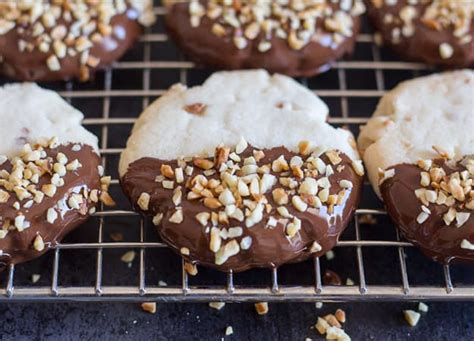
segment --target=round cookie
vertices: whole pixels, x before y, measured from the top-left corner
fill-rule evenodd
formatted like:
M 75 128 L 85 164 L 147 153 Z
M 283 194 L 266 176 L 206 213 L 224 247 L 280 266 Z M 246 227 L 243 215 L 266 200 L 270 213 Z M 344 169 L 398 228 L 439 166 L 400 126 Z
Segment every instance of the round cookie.
M 33 81 L 67 80 L 74 78 L 84 81 L 88 80 L 96 69 L 103 68 L 121 57 L 125 52 L 138 38 L 142 30 L 141 25 L 150 26 L 154 21 L 153 9 L 151 0 L 126 0 L 114 1 L 106 4 L 102 1 L 62 1 L 8 1 L 0 4 L 0 71 L 10 77 L 21 80 Z
M 170 35 L 188 56 L 199 63 L 222 69 L 247 69 L 264 68 L 271 72 L 281 73 L 293 76 L 310 76 L 327 70 L 332 62 L 353 51 L 355 40 L 360 28 L 360 15 L 366 10 L 361 0 L 348 0 L 337 2 L 327 0 L 307 1 L 295 3 L 256 1 L 233 1 L 213 0 L 180 2 L 166 1 L 168 9 L 166 17 L 166 24 Z
M 42 89 L 35 85 L 26 83 L 5 86 L 0 88 L 0 135 L 3 141 L 0 145 L 0 262 L 3 267 L 9 264 L 16 264 L 38 257 L 56 244 L 69 232 L 87 219 L 89 215 L 95 212 L 95 205 L 99 201 L 109 204 L 114 204 L 107 192 L 110 179 L 102 176 L 97 144 L 97 138 L 81 126 L 83 115 L 64 101 L 54 92 Z
M 474 173 L 474 73 L 471 69 L 422 77 L 402 83 L 382 98 L 375 113 L 366 126 L 362 128 L 358 141 L 368 173 L 369 178 L 376 192 L 384 200 L 389 214 L 408 240 L 420 246 L 423 252 L 439 262 L 462 261 L 474 262 L 474 189 L 473 185 Z
M 121 158 L 119 169 L 122 187 L 136 209 L 146 215 L 153 216 L 153 222 L 163 240 L 188 261 L 227 271 L 241 271 L 255 267 L 275 267 L 288 262 L 300 261 L 312 256 L 320 256 L 332 248 L 347 225 L 358 203 L 361 190 L 363 168 L 357 152 L 352 134 L 348 130 L 334 128 L 326 123 L 328 108 L 316 95 L 293 80 L 281 75 L 270 76 L 266 71 L 249 71 L 221 72 L 213 75 L 201 86 L 189 88 L 177 84 L 144 111 L 136 123 Z
M 424 62 L 428 64 L 441 66 L 449 68 L 458 68 L 474 66 L 474 42 L 473 38 L 474 30 L 474 5 L 473 1 L 429 0 L 424 1 L 396 0 L 369 0 L 368 14 L 376 30 L 380 32 L 382 40 L 401 56 L 409 60 Z

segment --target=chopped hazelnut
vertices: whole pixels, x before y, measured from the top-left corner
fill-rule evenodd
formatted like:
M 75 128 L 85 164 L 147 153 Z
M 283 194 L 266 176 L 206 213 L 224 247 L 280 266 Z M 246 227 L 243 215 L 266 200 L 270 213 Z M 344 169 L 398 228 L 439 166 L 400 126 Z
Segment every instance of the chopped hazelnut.
M 141 304 L 141 306 L 142 310 L 151 314 L 155 314 L 156 312 L 156 302 L 145 302 Z
M 255 303 L 255 308 L 258 315 L 263 315 L 267 314 L 269 310 L 267 302 L 257 302 L 259 303 Z

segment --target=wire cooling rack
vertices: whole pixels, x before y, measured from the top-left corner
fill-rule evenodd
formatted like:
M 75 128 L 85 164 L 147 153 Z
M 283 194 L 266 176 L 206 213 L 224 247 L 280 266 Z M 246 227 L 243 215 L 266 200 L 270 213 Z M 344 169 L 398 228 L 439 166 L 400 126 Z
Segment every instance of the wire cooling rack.
M 119 156 L 138 114 L 153 99 L 163 94 L 170 85 L 178 81 L 189 85 L 200 84 L 211 73 L 184 59 L 169 40 L 163 28 L 164 7 L 158 6 L 154 9 L 158 17 L 158 23 L 146 32 L 137 45 L 124 59 L 98 75 L 94 82 L 85 84 L 72 83 L 42 84 L 60 92 L 66 99 L 86 114 L 85 125 L 99 136 L 103 164 L 114 179 L 111 190 L 120 205 L 112 210 L 100 209 L 90 221 L 75 231 L 45 256 L 28 263 L 9 267 L 1 276 L 0 301 L 301 301 L 458 300 L 474 300 L 474 280 L 472 267 L 458 265 L 442 266 L 423 257 L 418 250 L 400 237 L 368 184 L 365 183 L 363 200 L 351 224 L 334 250 L 335 258 L 324 257 L 271 270 L 265 269 L 251 270 L 241 274 L 224 274 L 211 270 L 199 268 L 199 273 L 194 278 L 188 275 L 181 260 L 158 239 L 152 225 L 132 211 L 120 188 L 116 171 Z M 400 81 L 431 72 L 423 65 L 398 61 L 395 56 L 375 45 L 369 29 L 358 37 L 354 56 L 348 61 L 338 61 L 328 73 L 312 78 L 297 79 L 321 96 L 331 108 L 331 124 L 347 126 L 357 134 L 359 126 L 365 123 L 373 111 L 380 96 Z M 342 279 L 343 285 L 326 284 L 325 279 L 328 270 L 335 271 Z M 120 255 L 133 249 L 137 256 L 130 264 L 120 261 Z M 110 233 L 120 234 L 124 240 L 112 241 Z M 39 281 L 30 281 L 33 273 Z

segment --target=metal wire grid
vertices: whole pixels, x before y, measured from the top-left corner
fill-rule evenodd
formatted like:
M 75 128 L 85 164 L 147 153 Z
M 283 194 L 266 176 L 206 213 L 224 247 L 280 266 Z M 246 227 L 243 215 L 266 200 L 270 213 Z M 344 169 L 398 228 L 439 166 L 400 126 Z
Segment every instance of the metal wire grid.
M 333 286 L 323 285 L 320 260 L 317 256 L 313 261 L 314 280 L 312 285 L 289 286 L 280 284 L 278 268 L 270 271 L 269 285 L 263 287 L 235 286 L 233 272 L 227 273 L 226 285 L 220 286 L 203 285 L 195 286 L 190 285 L 188 275 L 184 268 L 184 261 L 181 267 L 181 286 L 158 287 L 146 285 L 145 252 L 151 248 L 166 248 L 165 244 L 158 242 L 145 242 L 145 220 L 141 217 L 139 242 L 103 242 L 105 217 L 121 217 L 138 216 L 135 212 L 127 210 L 106 210 L 101 209 L 95 214 L 99 220 L 97 243 L 60 243 L 54 247 L 51 284 L 43 287 L 15 286 L 15 266 L 11 265 L 8 270 L 6 286 L 0 290 L 0 301 L 187 301 L 366 301 L 389 300 L 465 300 L 474 299 L 474 285 L 454 287 L 451 278 L 450 266 L 444 266 L 443 286 L 411 286 L 408 277 L 405 249 L 414 246 L 401 240 L 397 231 L 396 240 L 362 240 L 359 218 L 363 214 L 386 215 L 386 211 L 375 209 L 358 209 L 354 217 L 355 239 L 339 241 L 336 248 L 351 247 L 356 248 L 356 260 L 358 271 L 358 285 L 346 286 Z M 143 61 L 122 61 L 105 71 L 103 90 L 73 90 L 73 83 L 67 83 L 65 91 L 59 93 L 68 100 L 79 98 L 83 99 L 98 98 L 102 100 L 102 116 L 98 118 L 87 118 L 83 124 L 101 127 L 101 151 L 104 167 L 108 157 L 120 154 L 121 148 L 109 148 L 109 132 L 115 125 L 133 124 L 137 117 L 117 118 L 110 117 L 111 99 L 115 97 L 130 97 L 141 98 L 143 109 L 149 104 L 149 97 L 161 96 L 165 90 L 150 89 L 151 70 L 178 69 L 180 81 L 186 83 L 188 70 L 193 69 L 196 65 L 186 60 L 166 61 L 152 61 L 150 57 L 152 44 L 167 42 L 166 34 L 148 32 L 141 38 L 144 48 Z M 379 48 L 372 41 L 371 34 L 361 34 L 357 40 L 358 44 L 363 43 L 371 46 L 373 59 L 368 61 L 340 61 L 335 64 L 339 83 L 339 90 L 317 90 L 319 96 L 339 98 L 342 116 L 328 119 L 332 124 L 364 124 L 368 119 L 364 117 L 350 117 L 349 112 L 349 98 L 381 97 L 384 93 L 384 70 L 399 70 L 416 72 L 427 68 L 423 65 L 414 63 L 381 61 Z M 96 250 L 95 286 L 62 286 L 58 284 L 61 250 L 84 250 L 87 249 Z M 136 286 L 103 285 L 103 249 L 139 249 L 139 274 Z M 392 264 L 388 265 L 399 267 L 402 282 L 391 285 L 368 285 L 366 281 L 366 273 L 363 256 L 363 248 L 373 247 L 396 248 L 398 252 L 398 265 Z M 112 90 L 112 73 L 127 69 L 142 70 L 142 88 L 135 90 Z M 370 70 L 375 72 L 376 90 L 357 89 L 353 90 L 347 87 L 347 70 Z M 154 10 L 159 17 L 165 13 L 164 7 L 158 7 Z M 118 179 L 113 179 L 112 186 L 118 186 Z M 303 79 L 303 85 L 308 81 Z

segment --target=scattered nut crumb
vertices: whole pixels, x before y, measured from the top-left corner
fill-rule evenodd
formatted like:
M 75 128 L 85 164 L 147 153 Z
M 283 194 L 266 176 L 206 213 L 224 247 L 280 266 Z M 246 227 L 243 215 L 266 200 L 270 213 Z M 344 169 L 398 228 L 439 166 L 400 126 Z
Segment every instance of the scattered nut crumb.
M 345 333 L 346 332 L 342 329 L 335 327 L 329 327 L 326 332 L 326 339 L 330 340 L 345 341 L 350 341 L 351 339 L 349 335 Z
M 263 315 L 267 314 L 269 310 L 267 302 L 257 302 L 259 303 L 255 303 L 255 308 L 258 315 Z
M 315 325 L 316 330 L 322 335 L 323 335 L 327 332 L 326 331 L 330 326 L 328 322 L 322 318 L 320 317 L 319 316 L 317 322 Z
M 355 283 L 351 278 L 347 278 L 346 281 L 346 286 L 351 286 L 355 285 Z
M 110 232 L 110 237 L 113 241 L 118 242 L 119 242 L 123 241 L 123 234 L 120 232 L 112 232 L 111 234 Z
M 232 326 L 228 326 L 225 331 L 225 335 L 228 336 L 233 334 L 234 333 L 233 330 Z
M 405 318 L 409 325 L 413 327 L 417 325 L 421 316 L 420 313 L 416 312 L 412 310 L 404 310 L 403 313 Z
M 315 305 L 316 309 L 321 309 L 323 306 L 323 302 L 316 302 Z
M 422 302 L 419 302 L 418 307 L 418 311 L 427 313 L 429 309 L 429 306 Z
M 31 279 L 31 280 L 33 284 L 38 282 L 40 279 L 41 275 L 39 274 L 32 274 Z
M 374 215 L 370 214 L 363 214 L 359 216 L 358 220 L 360 224 L 372 225 L 376 225 L 377 221 L 376 217 Z
M 136 252 L 132 250 L 133 251 L 129 251 L 123 254 L 121 258 L 121 261 L 127 263 L 131 264 L 135 258 L 136 254 Z
M 323 283 L 326 285 L 342 285 L 342 282 L 340 276 L 335 272 L 331 270 L 327 270 L 324 272 L 323 279 Z
M 159 280 L 158 282 L 158 286 L 162 287 L 166 287 L 168 285 L 165 281 Z
M 326 334 L 326 339 L 331 340 L 350 341 L 351 339 L 349 335 L 342 329 L 341 323 L 345 323 L 346 319 L 345 312 L 341 309 L 337 309 L 335 314 L 329 314 L 323 317 L 318 317 L 317 323 L 314 326 L 317 331 L 322 335 Z
M 331 314 L 328 314 L 323 317 L 330 326 L 334 327 L 341 328 L 341 325 L 335 315 Z
M 193 103 L 195 104 L 186 105 L 183 109 L 187 112 L 191 114 L 199 115 L 203 115 L 205 110 L 207 107 L 208 106 L 202 103 Z
M 185 262 L 184 267 L 185 271 L 191 276 L 196 276 L 198 274 L 198 270 L 196 265 L 188 262 Z
M 378 46 L 380 47 L 383 46 L 383 40 L 382 35 L 378 32 L 376 32 L 373 37 L 374 43 Z
M 223 309 L 226 303 L 224 302 L 209 302 L 209 307 L 214 309 L 219 310 Z
M 341 309 L 337 309 L 335 313 L 335 316 L 339 322 L 344 323 L 346 322 L 346 318 L 345 311 Z
M 142 310 L 151 314 L 155 314 L 156 312 L 156 302 L 145 302 L 141 304 L 141 306 Z
M 329 251 L 325 254 L 325 256 L 327 260 L 331 260 L 335 258 L 335 254 L 334 251 L 331 250 Z

